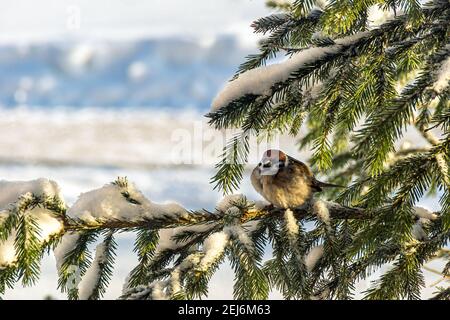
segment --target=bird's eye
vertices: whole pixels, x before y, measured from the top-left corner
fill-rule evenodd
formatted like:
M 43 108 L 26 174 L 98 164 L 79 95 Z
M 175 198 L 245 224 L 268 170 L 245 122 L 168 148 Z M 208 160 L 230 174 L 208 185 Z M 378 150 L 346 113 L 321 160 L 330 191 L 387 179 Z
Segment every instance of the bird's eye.
M 258 165 L 260 167 L 262 165 L 261 161 Z

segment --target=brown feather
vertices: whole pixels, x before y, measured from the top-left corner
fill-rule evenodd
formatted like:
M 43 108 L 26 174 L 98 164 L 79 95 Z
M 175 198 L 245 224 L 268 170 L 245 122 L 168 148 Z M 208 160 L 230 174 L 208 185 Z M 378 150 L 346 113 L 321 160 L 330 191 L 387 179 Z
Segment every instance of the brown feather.
M 269 150 L 264 154 L 270 157 L 277 152 L 281 164 L 287 163 L 285 166 L 280 166 L 278 172 L 273 175 L 261 175 L 260 167 L 255 167 L 251 175 L 251 182 L 256 191 L 261 194 L 264 198 L 276 207 L 281 208 L 294 208 L 302 206 L 312 198 L 313 193 L 322 191 L 322 187 L 335 187 L 337 186 L 319 181 L 315 178 L 313 173 L 309 167 L 304 163 L 296 159 L 286 155 L 282 152 L 277 150 Z

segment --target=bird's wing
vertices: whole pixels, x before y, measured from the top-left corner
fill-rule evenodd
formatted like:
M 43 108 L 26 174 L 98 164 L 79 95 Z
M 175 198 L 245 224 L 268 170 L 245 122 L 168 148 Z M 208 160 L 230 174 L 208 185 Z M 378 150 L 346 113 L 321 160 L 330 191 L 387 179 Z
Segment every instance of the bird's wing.
M 310 185 L 313 192 L 319 192 L 323 191 L 322 187 L 319 182 L 319 181 L 314 178 L 313 180 L 312 178 Z
M 324 189 L 321 188 L 332 187 L 343 187 L 338 185 L 322 182 L 316 179 L 313 173 L 309 167 L 304 163 L 294 158 L 290 157 L 289 158 L 289 162 L 296 166 L 298 170 L 302 172 L 305 176 L 306 179 L 309 180 L 309 184 L 314 192 L 320 192 Z
M 262 185 L 260 173 L 258 167 L 255 167 L 252 172 L 251 177 L 251 182 L 254 188 L 259 194 L 263 195 L 263 187 Z
M 289 156 L 288 157 L 289 165 L 293 165 L 298 167 L 303 173 L 306 177 L 310 178 L 314 177 L 313 173 L 307 165 L 301 161 Z

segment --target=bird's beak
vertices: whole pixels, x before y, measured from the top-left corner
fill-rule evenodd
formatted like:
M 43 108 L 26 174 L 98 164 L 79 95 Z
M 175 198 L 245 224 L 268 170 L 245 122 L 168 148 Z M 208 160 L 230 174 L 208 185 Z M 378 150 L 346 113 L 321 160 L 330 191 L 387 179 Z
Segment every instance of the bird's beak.
M 263 163 L 263 168 L 270 168 L 271 166 L 271 162 L 270 161 L 266 161 L 268 162 Z
M 261 175 L 274 175 L 278 172 L 278 168 L 275 166 L 273 166 L 271 161 L 269 160 L 270 161 L 263 162 L 261 167 L 260 170 Z

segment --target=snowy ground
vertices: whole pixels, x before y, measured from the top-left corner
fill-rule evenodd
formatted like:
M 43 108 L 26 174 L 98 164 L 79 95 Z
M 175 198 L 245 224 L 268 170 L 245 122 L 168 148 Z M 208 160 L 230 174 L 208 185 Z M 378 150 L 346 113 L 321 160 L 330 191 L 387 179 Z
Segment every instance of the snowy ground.
M 232 130 L 219 132 L 208 126 L 204 113 L 195 109 L 155 110 L 143 108 L 108 109 L 100 108 L 40 108 L 19 107 L 11 109 L 0 108 L 0 163 L 13 163 L 82 166 L 116 166 L 148 169 L 157 166 L 190 165 L 203 166 L 213 166 L 217 161 L 227 140 L 233 136 Z M 290 153 L 296 152 L 295 141 L 287 137 L 282 137 L 267 144 L 262 141 L 259 145 L 254 138 L 251 143 L 254 150 L 249 160 L 255 165 L 264 151 L 271 146 L 280 147 Z

